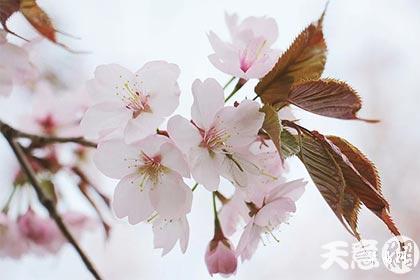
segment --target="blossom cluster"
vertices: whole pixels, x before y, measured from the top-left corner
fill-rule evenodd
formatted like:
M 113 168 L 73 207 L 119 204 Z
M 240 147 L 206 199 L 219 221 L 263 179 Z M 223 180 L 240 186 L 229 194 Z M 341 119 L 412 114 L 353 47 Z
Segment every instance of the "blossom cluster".
M 190 118 L 173 114 L 178 106 L 181 91 L 178 85 L 180 70 L 177 65 L 163 61 L 153 61 L 147 63 L 135 73 L 119 65 L 111 64 L 97 67 L 94 78 L 88 82 L 88 89 L 94 102 L 82 119 L 81 126 L 86 137 L 99 143 L 93 159 L 99 170 L 109 177 L 119 180 L 114 192 L 113 209 L 118 218 L 128 218 L 129 223 L 151 222 L 154 235 L 154 245 L 166 254 L 179 242 L 182 252 L 186 251 L 189 237 L 189 225 L 187 217 L 191 209 L 194 188 L 189 187 L 183 180 L 190 178 L 218 197 L 223 206 L 215 214 L 216 223 L 215 234 L 207 249 L 205 260 L 210 274 L 219 273 L 227 275 L 236 272 L 237 258 L 248 260 L 257 248 L 263 233 L 273 233 L 296 209 L 295 201 L 303 194 L 305 184 L 302 180 L 288 181 L 284 178 L 285 164 L 272 141 L 260 133 L 264 120 L 264 113 L 260 111 L 261 103 L 247 99 L 230 105 L 225 104 L 224 89 L 215 79 L 194 80 L 191 89 L 194 100 L 192 105 Z M 273 66 L 280 53 L 271 47 L 277 37 L 277 25 L 273 19 L 251 17 L 239 22 L 237 15 L 225 15 L 231 37 L 231 41 L 222 41 L 213 31 L 207 35 L 215 52 L 208 57 L 211 63 L 220 70 L 239 79 L 235 91 L 250 79 L 263 77 Z M 234 195 L 229 199 L 220 194 L 221 177 L 231 182 L 235 189 Z M 235 249 L 228 237 L 234 234 L 238 230 L 243 232 Z M 240 230 L 237 225 L 241 221 L 246 225 Z M 167 117 L 166 129 L 161 128 Z
M 275 19 L 264 17 L 250 17 L 239 22 L 238 15 L 225 15 L 231 39 L 224 41 L 213 32 L 209 32 L 208 38 L 214 51 L 208 58 L 216 68 L 238 80 L 231 94 L 225 99 L 224 88 L 215 79 L 195 80 L 191 87 L 193 102 L 189 118 L 175 114 L 182 93 L 178 83 L 181 71 L 177 65 L 164 61 L 148 61 L 136 73 L 118 64 L 98 65 L 92 79 L 87 82 L 85 88 L 54 94 L 57 90 L 50 82 L 40 81 L 36 68 L 29 60 L 28 47 L 19 47 L 7 42 L 4 32 L 0 32 L 0 56 L 8 59 L 0 61 L 0 95 L 9 96 L 13 85 L 29 85 L 35 94 L 32 112 L 26 112 L 19 120 L 20 128 L 28 133 L 58 137 L 84 137 L 98 145 L 93 154 L 93 163 L 103 174 L 118 181 L 113 194 L 112 207 L 116 217 L 126 218 L 130 224 L 151 223 L 154 236 L 154 247 L 162 249 L 163 256 L 171 251 L 178 241 L 182 252 L 187 250 L 190 231 L 188 216 L 191 211 L 194 190 L 202 188 L 212 193 L 215 224 L 214 235 L 205 252 L 205 261 L 210 274 L 230 275 L 236 272 L 238 259 L 247 260 L 251 258 L 266 232 L 276 240 L 276 231 L 296 210 L 296 202 L 304 192 L 305 182 L 301 179 L 290 181 L 286 179 L 287 161 L 279 153 L 274 142 L 261 130 L 266 116 L 259 101 L 247 99 L 229 104 L 228 100 L 251 79 L 260 79 L 273 67 L 280 53 L 272 47 L 279 35 Z M 56 254 L 66 241 L 51 218 L 44 217 L 29 206 L 13 220 L 6 205 L 0 217 L 0 255 L 17 258 L 28 252 Z M 57 174 L 64 172 L 75 180 L 82 194 L 97 211 L 106 231 L 110 228 L 86 189 L 91 188 L 108 203 L 108 198 L 95 188 L 94 176 L 86 176 L 85 158 L 91 155 L 88 148 L 72 146 L 64 149 L 54 145 L 46 148 L 33 143 L 26 148 L 32 152 L 30 162 L 39 177 L 45 178 L 46 183 L 52 185 Z M 77 236 L 96 225 L 89 217 L 69 212 L 63 214 L 63 220 Z M 221 187 L 227 180 L 234 188 L 233 196 L 225 197 Z M 28 182 L 18 169 L 14 181 L 15 188 Z M 241 235 L 234 247 L 233 236 L 236 232 Z M 63 160 L 70 152 L 72 160 Z M 194 187 L 186 184 L 191 181 L 196 182 Z M 53 189 L 51 196 L 55 198 L 57 190 Z

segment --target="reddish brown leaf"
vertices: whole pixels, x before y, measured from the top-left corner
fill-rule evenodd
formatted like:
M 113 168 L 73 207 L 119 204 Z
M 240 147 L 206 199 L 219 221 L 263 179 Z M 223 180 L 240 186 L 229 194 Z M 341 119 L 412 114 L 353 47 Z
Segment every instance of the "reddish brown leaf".
M 50 18 L 45 11 L 40 8 L 35 0 L 0 0 L 0 21 L 6 31 L 20 38 L 25 39 L 13 32 L 8 29 L 6 23 L 7 19 L 14 13 L 20 11 L 23 15 L 34 28 L 44 37 L 50 41 L 68 50 L 74 52 L 63 44 L 57 41 L 56 35 L 57 31 L 54 26 Z M 72 37 L 71 35 L 61 32 L 61 33 Z
M 8 29 L 7 25 L 7 21 L 12 14 L 19 11 L 20 5 L 20 0 L 0 0 L 0 22 L 2 25 L 5 31 L 23 39 L 23 38 L 18 35 L 12 31 Z
M 50 19 L 48 15 L 37 5 L 36 0 L 20 0 L 20 11 L 29 22 L 39 33 L 52 42 L 56 43 L 56 32 Z
M 400 235 L 399 231 L 393 222 L 389 214 L 389 205 L 381 192 L 379 176 L 373 164 L 356 148 L 346 141 L 338 137 L 331 136 L 327 137 L 315 131 L 310 131 L 293 123 L 286 121 L 282 124 L 295 129 L 299 132 L 297 138 L 301 148 L 300 150 L 299 157 L 303 162 L 315 184 L 327 202 L 341 222 L 345 225 L 346 229 L 357 238 L 360 239 L 357 229 L 357 220 L 360 203 L 362 203 L 373 212 L 386 224 L 393 234 Z M 347 224 L 342 221 L 346 220 Z
M 275 105 L 279 105 L 286 99 L 291 86 L 295 83 L 305 80 L 312 79 L 318 79 L 323 72 L 326 61 L 326 51 L 327 49 L 322 30 L 322 24 L 325 11 L 318 21 L 311 24 L 299 34 L 287 51 L 281 56 L 276 64 L 270 72 L 263 77 L 254 90 L 261 98 L 264 103 Z
M 326 79 L 322 80 L 313 80 L 295 84 L 291 88 L 287 100 L 287 102 L 295 105 L 307 111 L 324 116 L 342 119 L 357 119 L 369 122 L 378 122 L 374 120 L 367 120 L 358 118 L 356 114 L 361 108 L 361 100 L 356 91 L 344 82 L 331 79 Z
M 374 164 L 359 150 L 347 141 L 339 137 L 333 136 L 326 137 L 336 146 L 340 149 L 340 150 L 349 160 L 361 175 L 364 178 L 370 183 L 372 187 L 376 189 L 378 193 L 385 201 L 385 203 L 379 202 L 378 204 L 378 200 L 371 196 L 367 196 L 364 192 L 359 193 L 358 197 L 359 196 L 365 206 L 375 213 L 378 217 L 382 219 L 394 235 L 401 235 L 397 227 L 396 227 L 389 214 L 389 205 L 383 197 L 381 190 L 381 184 L 379 176 L 376 168 Z M 358 187 L 356 190 L 360 190 Z

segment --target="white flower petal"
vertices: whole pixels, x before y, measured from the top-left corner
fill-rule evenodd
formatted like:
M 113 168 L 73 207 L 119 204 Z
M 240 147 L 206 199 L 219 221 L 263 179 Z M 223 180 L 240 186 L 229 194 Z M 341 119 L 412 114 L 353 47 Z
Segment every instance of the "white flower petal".
M 194 98 L 194 101 L 191 110 L 191 115 L 194 122 L 197 125 L 201 128 L 207 130 L 210 128 L 213 123 L 216 114 L 224 105 L 224 93 L 222 88 L 215 79 L 210 78 L 202 82 L 199 79 L 195 80 L 192 86 L 192 90 Z
M 178 173 L 182 176 L 188 178 L 190 177 L 190 173 L 188 165 L 184 157 L 184 156 L 178 148 L 172 143 L 164 143 L 161 147 L 161 149 L 160 153 L 162 157 L 161 161 L 162 165 L 163 165 L 173 170 Z
M 197 147 L 190 150 L 190 166 L 192 176 L 197 183 L 201 184 L 205 187 L 210 191 L 214 191 L 218 189 L 220 182 L 220 170 L 222 159 L 222 155 L 214 154 L 210 155 L 209 151 L 204 148 Z
M 130 111 L 122 109 L 120 104 L 116 103 L 108 103 L 100 103 L 89 108 L 86 112 L 80 124 L 84 134 L 86 138 L 99 140 L 121 131 L 121 127 L 123 129 L 130 118 Z
M 199 145 L 202 140 L 202 138 L 198 130 L 192 125 L 190 121 L 179 115 L 175 115 L 169 119 L 167 126 L 168 133 L 170 137 L 175 143 L 183 152 L 187 154 L 191 148 Z
M 221 130 L 225 130 L 230 137 L 226 140 L 227 144 L 233 147 L 239 147 L 251 144 L 256 138 L 264 120 L 264 113 L 259 112 L 259 105 L 256 101 L 244 100 L 236 108 L 226 107 L 218 113 L 218 122 L 217 127 Z
M 140 185 L 142 182 L 142 177 L 136 174 L 132 174 L 125 177 L 120 181 L 116 188 L 114 193 L 113 206 L 114 211 L 117 217 L 120 218 L 128 217 L 129 224 L 136 224 L 145 220 L 148 219 L 154 210 L 150 202 L 149 195 L 148 186 L 141 187 Z M 145 182 L 147 185 L 147 180 Z
M 191 208 L 192 200 L 192 192 L 190 188 L 183 182 L 182 178 L 177 174 L 173 172 L 169 172 L 160 176 L 159 181 L 156 185 L 154 185 L 150 192 L 150 198 L 153 206 L 160 216 L 166 218 L 178 218 L 185 215 L 190 212 Z
M 158 117 L 151 113 L 143 112 L 137 118 L 129 120 L 127 125 L 124 131 L 124 138 L 126 143 L 130 144 L 145 138 L 146 137 L 156 133 L 156 130 L 159 126 L 164 120 L 164 118 Z
M 2 68 L 0 68 L 0 97 L 3 96 L 9 96 L 12 91 L 13 87 L 13 78 L 10 72 Z
M 125 84 L 131 84 L 132 79 L 134 78 L 134 74 L 129 70 L 117 64 L 107 64 L 98 66 L 95 71 L 95 78 L 87 83 L 87 88 L 96 103 L 114 101 L 123 103 L 121 98 L 125 93 Z
M 279 198 L 263 206 L 258 212 L 255 217 L 255 224 L 256 224 L 262 227 L 277 227 L 280 223 L 284 222 L 291 212 L 296 212 L 296 206 L 294 202 L 289 198 Z
M 103 142 L 99 144 L 97 149 L 95 152 L 93 159 L 96 166 L 100 171 L 109 177 L 119 179 L 131 173 L 135 172 L 136 164 L 141 164 L 140 151 L 137 147 L 128 145 L 121 140 L 116 139 Z

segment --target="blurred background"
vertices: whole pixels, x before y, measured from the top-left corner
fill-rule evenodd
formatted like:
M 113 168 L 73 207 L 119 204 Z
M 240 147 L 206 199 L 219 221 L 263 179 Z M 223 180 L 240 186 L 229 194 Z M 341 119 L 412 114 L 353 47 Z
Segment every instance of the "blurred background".
M 403 234 L 412 238 L 420 245 L 420 186 L 419 182 L 420 160 L 420 115 L 417 110 L 420 103 L 420 52 L 420 2 L 415 0 L 395 1 L 388 0 L 350 1 L 330 1 L 324 24 L 324 30 L 329 52 L 324 77 L 333 77 L 346 81 L 356 89 L 362 97 L 364 105 L 360 117 L 380 119 L 381 123 L 373 125 L 355 121 L 342 121 L 325 118 L 296 110 L 296 115 L 307 128 L 344 137 L 362 150 L 377 166 L 381 174 L 384 194 L 391 205 L 391 213 Z M 161 0 L 82 0 L 64 1 L 38 0 L 39 5 L 47 11 L 59 29 L 82 38 L 78 41 L 67 37 L 59 38 L 74 49 L 88 51 L 88 54 L 75 55 L 47 42 L 41 42 L 37 48 L 37 58 L 69 86 L 82 86 L 87 79 L 92 78 L 96 65 L 116 62 L 134 71 L 150 60 L 161 59 L 178 64 L 181 69 L 180 85 L 182 90 L 181 101 L 177 112 L 188 117 L 192 100 L 190 87 L 193 79 L 213 77 L 223 84 L 231 77 L 220 72 L 209 63 L 207 57 L 212 51 L 205 34 L 211 29 L 224 38 L 228 35 L 224 20 L 224 12 L 237 13 L 242 17 L 267 15 L 276 19 L 279 29 L 279 38 L 275 46 L 284 50 L 304 27 L 319 16 L 325 5 L 325 0 L 297 0 L 293 1 L 265 0 L 254 1 L 236 0 L 225 1 Z M 398 275 L 388 271 L 380 259 L 380 267 L 367 271 L 352 269 L 344 270 L 336 265 L 325 271 L 320 266 L 325 260 L 320 255 L 326 252 L 321 247 L 329 242 L 340 240 L 350 243 L 355 241 L 342 227 L 313 184 L 309 182 L 305 194 L 298 202 L 298 210 L 278 235 L 280 243 L 270 242 L 259 248 L 251 260 L 240 265 L 234 279 L 348 279 L 420 279 L 420 265 L 408 274 Z M 213 232 L 211 194 L 199 188 L 194 194 L 193 208 L 189 218 L 191 231 L 189 247 L 184 256 L 177 247 L 163 259 L 154 247 L 150 225 L 129 226 L 125 221 L 117 221 L 109 241 L 105 242 L 101 230 L 85 235 L 81 243 L 106 279 L 210 279 L 204 261 L 204 252 Z M 0 279 L 92 279 L 72 247 L 67 246 L 56 256 L 43 258 L 28 256 L 19 261 L 0 259 Z M 385 225 L 366 209 L 362 208 L 359 225 L 363 238 L 378 240 L 378 250 L 392 236 Z M 14 93 L 12 98 L 0 101 L 0 117 L 13 123 L 14 116 L 24 111 L 28 106 L 21 95 Z M 35 37 L 35 33 L 21 15 L 16 14 L 9 22 L 9 27 L 24 37 Z M 8 162 L 13 160 L 4 139 L 0 139 L 1 174 L 0 189 L 7 179 Z M 291 177 L 309 177 L 298 160 L 290 160 Z M 253 83 L 248 83 L 237 97 L 252 96 Z M 107 182 L 105 187 L 111 193 L 116 182 Z

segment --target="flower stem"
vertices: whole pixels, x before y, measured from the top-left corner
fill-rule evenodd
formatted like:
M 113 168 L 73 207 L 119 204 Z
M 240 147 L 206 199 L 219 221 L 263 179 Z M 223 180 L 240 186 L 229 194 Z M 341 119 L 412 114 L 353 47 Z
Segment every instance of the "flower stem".
M 220 222 L 218 216 L 216 202 L 216 192 L 212 192 L 213 211 L 214 215 L 215 228 L 216 230 L 220 228 Z
M 229 101 L 236 93 L 237 92 L 238 92 L 247 81 L 247 80 L 240 78 L 242 79 L 239 79 L 233 90 L 229 95 L 230 96 L 226 97 L 225 102 Z
M 40 184 L 36 177 L 35 173 L 30 164 L 27 157 L 19 143 L 16 141 L 15 137 L 19 138 L 19 136 L 15 134 L 16 130 L 13 129 L 0 121 L 0 131 L 6 139 L 14 153 L 23 170 L 28 178 L 34 189 L 41 204 L 45 207 L 48 212 L 50 216 L 55 222 L 57 226 L 63 235 L 67 240 L 74 248 L 77 252 L 84 263 L 86 267 L 91 273 L 95 279 L 102 279 L 95 267 L 91 261 L 81 248 L 77 241 L 64 223 L 62 217 L 58 212 L 53 201 L 48 197 L 45 194 Z
M 224 90 L 237 78 L 234 76 L 224 85 L 223 90 Z

